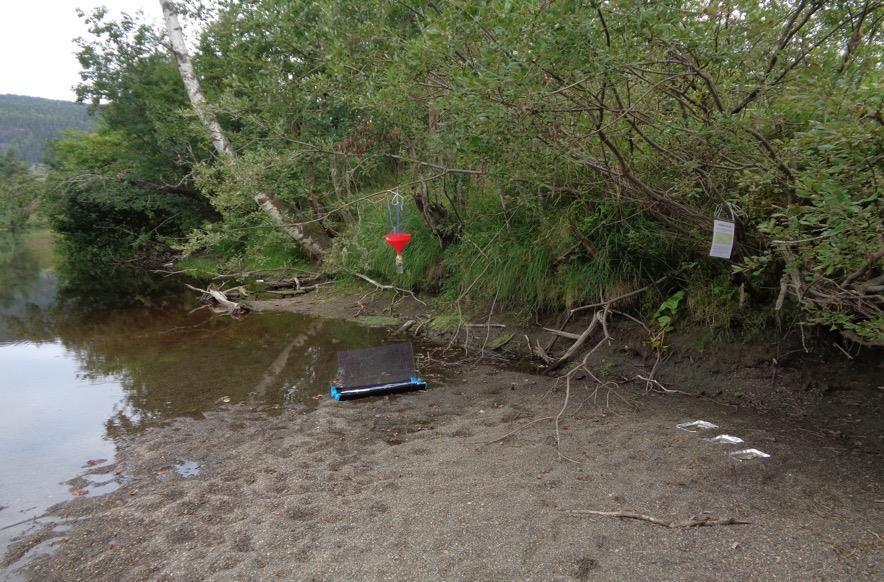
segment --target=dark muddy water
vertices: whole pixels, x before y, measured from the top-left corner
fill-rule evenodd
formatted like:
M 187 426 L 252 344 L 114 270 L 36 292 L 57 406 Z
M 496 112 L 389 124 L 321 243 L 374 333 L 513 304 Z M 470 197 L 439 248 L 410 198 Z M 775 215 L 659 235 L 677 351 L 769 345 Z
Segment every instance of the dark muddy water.
M 70 482 L 85 472 L 113 462 L 118 445 L 131 433 L 178 416 L 195 416 L 230 403 L 251 402 L 271 412 L 286 405 L 314 405 L 336 373 L 336 351 L 380 344 L 388 340 L 387 332 L 344 322 L 310 318 L 293 314 L 254 314 L 240 320 L 211 315 L 207 310 L 192 311 L 197 303 L 179 280 L 131 280 L 71 283 L 57 273 L 50 233 L 36 231 L 16 240 L 0 238 L 0 558 L 11 539 L 25 531 L 49 506 L 76 496 L 104 494 L 116 488 L 125 475 L 96 473 Z M 199 471 L 183 458 L 178 474 L 188 476 Z

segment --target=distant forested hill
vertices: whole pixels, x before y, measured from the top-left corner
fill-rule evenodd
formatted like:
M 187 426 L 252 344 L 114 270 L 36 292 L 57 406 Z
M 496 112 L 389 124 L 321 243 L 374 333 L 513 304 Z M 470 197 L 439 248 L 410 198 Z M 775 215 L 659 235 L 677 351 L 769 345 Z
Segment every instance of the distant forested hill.
M 0 151 L 13 148 L 30 164 L 35 164 L 42 160 L 47 143 L 58 135 L 60 131 L 67 129 L 92 130 L 95 121 L 88 113 L 87 106 L 71 102 L 16 95 L 0 95 Z

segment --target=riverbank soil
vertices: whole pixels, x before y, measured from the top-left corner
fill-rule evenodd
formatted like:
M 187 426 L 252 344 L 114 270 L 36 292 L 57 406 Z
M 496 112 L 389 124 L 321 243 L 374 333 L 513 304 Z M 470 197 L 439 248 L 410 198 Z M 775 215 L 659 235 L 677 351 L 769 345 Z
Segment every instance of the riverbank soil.
M 834 403 L 836 415 L 825 428 L 816 424 L 810 396 L 789 402 L 804 415 L 768 414 L 719 400 L 646 392 L 642 384 L 625 382 L 641 364 L 624 346 L 614 346 L 597 365 L 608 385 L 575 374 L 568 406 L 560 418 L 558 448 L 553 418 L 563 409 L 563 382 L 461 355 L 461 362 L 448 361 L 429 391 L 339 403 L 325 398 L 314 411 L 299 407 L 261 409 L 244 405 L 223 407 L 198 419 L 180 419 L 134 436 L 121 448 L 115 467 L 125 484 L 112 494 L 74 499 L 49 511 L 57 521 L 12 547 L 4 560 L 22 577 L 34 580 L 269 580 L 417 580 L 873 580 L 882 577 L 884 497 L 882 478 L 880 367 L 874 367 L 847 389 L 831 390 L 844 384 L 812 385 L 803 392 Z M 666 386 L 716 394 L 723 385 L 744 400 L 769 381 L 769 370 L 711 372 L 687 360 L 666 369 Z M 747 524 L 670 528 L 642 520 L 579 513 L 574 510 L 639 513 L 666 522 L 733 519 Z M 694 433 L 676 428 L 678 423 L 701 418 L 721 428 Z M 742 447 L 758 448 L 771 458 L 740 461 L 727 454 Z M 720 445 L 704 439 L 723 433 L 740 436 L 744 446 Z

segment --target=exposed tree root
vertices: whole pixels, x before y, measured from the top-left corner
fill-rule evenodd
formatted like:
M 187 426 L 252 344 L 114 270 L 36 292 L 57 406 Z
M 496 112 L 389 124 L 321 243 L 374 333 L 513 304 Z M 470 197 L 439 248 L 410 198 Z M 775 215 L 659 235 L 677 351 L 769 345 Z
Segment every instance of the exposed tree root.
M 394 286 L 380 283 L 363 274 L 356 272 L 352 272 L 353 275 L 375 286 L 379 290 L 386 290 L 393 291 L 397 294 L 402 293 L 411 296 L 416 301 L 424 306 L 428 305 L 424 301 L 420 300 L 412 291 Z
M 609 300 L 577 307 L 570 310 L 570 314 L 590 309 L 602 307 L 609 308 L 618 302 L 641 293 L 653 286 L 660 284 L 673 274 L 669 274 L 658 279 L 650 284 L 617 297 Z
M 603 308 L 595 313 L 589 326 L 577 338 L 561 357 L 552 364 L 548 370 L 550 372 L 554 371 L 562 366 L 574 356 L 599 325 L 603 328 L 604 336 L 603 341 L 611 339 L 607 329 L 607 322 L 610 312 L 610 306 L 607 305 Z M 594 351 L 600 346 L 596 346 L 592 351 Z
M 529 427 L 544 421 L 552 420 L 556 418 L 555 416 L 548 416 L 533 420 L 502 436 L 492 440 L 481 443 L 479 444 L 488 445 L 503 441 L 509 437 L 514 435 Z

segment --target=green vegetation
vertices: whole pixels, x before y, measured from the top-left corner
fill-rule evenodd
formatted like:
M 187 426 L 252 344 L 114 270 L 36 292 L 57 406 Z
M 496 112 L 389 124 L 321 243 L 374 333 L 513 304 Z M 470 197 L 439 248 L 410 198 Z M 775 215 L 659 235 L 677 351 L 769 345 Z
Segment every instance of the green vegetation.
M 667 297 L 684 297 L 658 317 L 681 318 L 731 331 L 791 318 L 824 325 L 865 344 L 883 344 L 881 167 L 882 133 L 881 10 L 868 0 L 611 2 L 441 1 L 254 0 L 221 3 L 217 12 L 191 11 L 188 31 L 202 30 L 193 59 L 210 107 L 238 155 L 218 160 L 187 98 L 161 33 L 127 17 L 110 23 L 101 9 L 85 17 L 94 36 L 80 44 L 81 98 L 104 105 L 96 134 L 69 135 L 54 147 L 52 220 L 65 238 L 69 254 L 96 262 L 145 260 L 173 248 L 189 257 L 212 257 L 221 268 L 293 266 L 307 261 L 299 246 L 254 203 L 255 193 L 270 193 L 305 223 L 320 226 L 333 240 L 324 267 L 359 272 L 478 309 L 491 303 L 524 313 L 546 312 L 624 294 L 669 276 L 631 305 L 651 316 Z M 392 252 L 382 241 L 391 189 L 407 198 L 406 229 L 414 235 L 403 276 L 395 274 Z M 736 212 L 738 239 L 731 261 L 708 258 L 713 216 L 728 203 Z
M 19 153 L 29 166 L 42 162 L 49 142 L 58 136 L 61 131 L 68 129 L 87 131 L 94 127 L 94 119 L 90 117 L 86 106 L 71 102 L 15 95 L 0 95 L 0 153 L 11 150 Z
M 191 128 L 191 117 L 176 69 L 153 31 L 126 17 L 122 22 L 104 22 L 104 10 L 98 9 L 87 20 L 97 44 L 81 43 L 80 61 L 87 81 L 77 90 L 80 98 L 101 106 L 98 125 L 94 133 L 67 132 L 52 144 L 49 156 L 50 184 L 44 209 L 54 229 L 62 236 L 61 249 L 73 270 L 87 276 L 100 271 L 129 269 L 133 263 L 157 266 L 171 259 L 170 246 L 206 221 L 218 217 L 207 197 L 195 187 L 192 175 L 194 165 L 207 157 L 206 141 Z
M 0 157 L 0 231 L 10 231 L 14 233 L 23 230 L 27 225 L 37 209 L 39 194 L 42 184 L 42 180 L 30 174 L 26 163 L 12 150 L 6 150 Z

